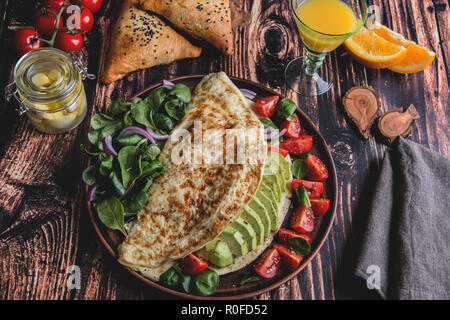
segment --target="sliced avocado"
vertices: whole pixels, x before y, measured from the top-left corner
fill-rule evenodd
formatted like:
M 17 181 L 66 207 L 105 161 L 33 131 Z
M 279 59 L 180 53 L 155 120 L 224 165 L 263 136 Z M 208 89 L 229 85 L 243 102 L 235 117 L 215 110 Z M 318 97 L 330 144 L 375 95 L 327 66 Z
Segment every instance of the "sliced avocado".
M 282 173 L 278 173 L 276 176 L 277 181 L 280 188 L 281 194 L 285 192 L 286 188 L 286 181 L 283 176 Z M 281 196 L 280 199 L 281 201 Z
M 247 206 L 241 216 L 242 219 L 249 223 L 252 227 L 256 235 L 257 246 L 258 245 L 262 244 L 264 241 L 265 229 L 263 224 L 259 215 L 252 210 L 249 206 Z
M 201 249 L 197 253 L 198 256 L 219 267 L 224 267 L 229 265 L 233 263 L 232 253 L 226 242 L 218 239 L 214 239 L 207 244 Z
M 268 237 L 270 235 L 270 231 L 272 227 L 270 217 L 265 205 L 263 205 L 259 199 L 258 195 L 259 191 L 257 191 L 257 192 L 250 202 L 249 201 L 248 207 L 249 207 L 259 216 L 264 227 L 264 238 Z
M 278 227 L 278 205 L 273 199 L 274 196 L 267 192 L 265 187 L 264 189 L 264 186 L 263 189 L 258 189 L 258 190 L 254 198 L 260 201 L 266 209 L 269 216 L 271 228 L 272 231 L 276 231 Z
M 256 234 L 253 228 L 250 223 L 243 219 L 243 218 L 239 217 L 234 223 L 233 221 L 232 227 L 233 227 L 241 233 L 244 237 L 247 243 L 247 246 L 249 250 L 253 250 L 255 249 L 257 245 L 257 241 Z
M 228 228 L 223 231 L 219 237 L 219 239 L 225 241 L 230 249 L 233 255 L 239 257 L 244 255 L 248 253 L 248 247 L 243 235 L 238 231 L 231 226 L 228 227 Z
M 266 175 L 279 173 L 280 172 L 285 180 L 289 180 L 291 177 L 291 170 L 289 161 L 286 159 L 280 154 L 276 152 L 268 152 L 266 158 L 264 174 Z
M 277 203 L 280 202 L 281 198 L 281 185 L 278 184 L 278 178 L 277 180 L 278 173 L 277 175 L 273 175 L 263 176 L 261 184 L 262 183 L 264 183 L 268 185 L 274 193 L 275 195 L 275 200 Z

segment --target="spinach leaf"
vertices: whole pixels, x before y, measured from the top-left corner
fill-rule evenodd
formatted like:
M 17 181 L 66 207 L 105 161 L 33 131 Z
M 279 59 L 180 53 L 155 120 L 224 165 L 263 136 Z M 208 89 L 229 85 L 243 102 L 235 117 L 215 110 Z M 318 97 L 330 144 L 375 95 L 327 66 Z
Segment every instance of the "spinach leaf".
M 298 179 L 303 179 L 306 175 L 308 171 L 308 166 L 305 161 L 301 159 L 298 159 L 293 162 L 291 169 L 293 176 Z
M 97 146 L 99 141 L 99 136 L 100 130 L 90 130 L 92 131 L 88 132 L 88 139 L 91 144 L 95 146 Z
M 102 128 L 98 137 L 99 139 L 99 141 L 103 141 L 104 138 L 109 135 L 110 136 L 114 136 L 123 128 L 123 124 L 120 120 L 119 122 L 113 123 Z
M 84 182 L 85 183 L 90 186 L 96 183 L 96 175 L 97 169 L 95 165 L 91 165 L 84 170 L 82 174 L 82 179 Z
M 145 191 L 141 191 L 131 198 L 129 200 L 125 201 L 124 208 L 125 211 L 127 216 L 134 215 L 141 211 L 145 205 L 148 199 L 148 195 Z
M 174 96 L 175 96 L 180 100 L 185 103 L 189 103 L 191 100 L 191 93 L 190 89 L 186 86 L 182 84 L 176 84 L 169 93 L 169 95 Z
M 137 147 L 133 146 L 127 146 L 120 149 L 117 158 L 120 166 L 123 186 L 128 189 L 133 180 L 137 179 L 140 175 L 140 165 L 139 161 L 140 157 L 138 157 Z
M 113 101 L 111 101 L 108 108 L 108 112 L 114 115 L 116 115 L 127 112 L 129 107 L 129 103 L 125 101 L 117 100 Z
M 120 122 L 120 121 L 113 118 L 104 114 L 100 113 L 98 113 L 93 116 L 91 120 L 91 127 L 95 130 L 104 128 L 105 126 L 109 126 L 118 122 Z
M 180 282 L 180 276 L 178 271 L 173 267 L 164 272 L 160 277 L 159 280 L 162 284 L 168 285 L 167 286 L 174 289 L 178 287 Z
M 154 115 L 153 119 L 156 127 L 163 131 L 167 133 L 171 131 L 173 129 L 174 125 L 174 124 L 170 117 L 160 113 L 158 113 Z
M 153 112 L 159 112 L 160 108 L 160 107 L 163 103 L 166 97 L 167 97 L 168 89 L 164 87 L 160 87 L 159 89 L 153 90 L 145 100 L 149 105 Z
M 201 273 L 192 277 L 191 282 L 191 289 L 192 293 L 201 296 L 208 296 L 214 293 L 219 283 L 219 275 L 213 269 L 207 268 Z
M 105 226 L 111 229 L 116 230 L 120 230 L 125 236 L 126 234 L 124 223 L 124 210 L 121 202 L 115 197 L 111 197 L 106 199 L 101 202 L 96 206 L 97 212 L 99 218 Z
M 177 99 L 173 99 L 168 101 L 164 104 L 164 106 L 167 114 L 171 117 L 177 120 L 179 120 L 184 117 L 184 116 L 186 112 L 185 104 L 181 102 Z
M 176 264 L 172 267 L 178 272 L 180 278 L 179 285 L 183 288 L 186 293 L 188 293 L 190 292 L 190 288 L 191 276 L 183 273 L 182 269 L 180 268 L 178 264 Z
M 312 206 L 311 205 L 310 200 L 305 187 L 303 186 L 299 186 L 301 187 L 297 188 L 296 192 L 298 199 L 302 202 L 304 206 L 308 208 Z
M 144 146 L 142 153 L 143 155 L 143 159 L 155 160 L 159 155 L 161 151 L 157 144 L 151 144 L 147 146 Z
M 149 121 L 148 116 L 150 112 L 150 108 L 149 107 L 145 101 L 140 99 L 138 100 L 134 99 L 131 108 L 131 112 L 135 120 L 140 124 L 145 126 L 146 127 L 152 127 L 151 123 Z
M 163 166 L 159 159 L 156 159 L 152 161 L 142 161 L 141 170 L 141 176 L 145 176 L 150 175 L 154 173 L 158 170 L 162 168 Z
M 243 284 L 255 282 L 262 280 L 263 278 L 256 274 L 256 273 L 248 271 L 246 271 L 243 276 L 240 282 L 240 285 L 245 285 Z
M 299 237 L 295 237 L 288 240 L 288 244 L 290 245 L 291 250 L 302 256 L 306 256 L 307 255 L 311 252 L 311 248 L 309 242 L 303 238 Z
M 123 146 L 135 146 L 145 138 L 140 135 L 136 134 L 125 137 L 119 138 L 116 139 L 118 143 L 122 145 Z
M 91 152 L 86 149 L 82 143 L 80 146 L 80 150 L 91 156 L 97 156 L 101 153 L 99 152 Z
M 123 117 L 123 122 L 125 127 L 128 126 L 132 126 L 133 124 L 133 122 L 131 111 L 127 111 Z
M 291 120 L 292 118 L 292 114 L 295 112 L 296 108 L 296 104 L 292 100 L 285 98 L 284 98 L 280 100 L 280 101 L 277 108 L 276 115 L 279 119 L 284 120 Z
M 109 154 L 105 153 L 100 153 L 98 159 L 99 157 L 99 173 L 104 176 L 107 176 L 110 172 L 112 170 L 113 164 L 113 156 Z
M 271 127 L 275 129 L 279 129 L 274 122 L 273 122 L 269 119 L 263 118 L 259 118 L 259 119 L 262 123 Z
M 126 193 L 126 189 L 125 188 L 122 184 L 117 174 L 113 171 L 111 171 L 108 177 L 111 183 L 113 188 L 117 195 L 122 196 Z

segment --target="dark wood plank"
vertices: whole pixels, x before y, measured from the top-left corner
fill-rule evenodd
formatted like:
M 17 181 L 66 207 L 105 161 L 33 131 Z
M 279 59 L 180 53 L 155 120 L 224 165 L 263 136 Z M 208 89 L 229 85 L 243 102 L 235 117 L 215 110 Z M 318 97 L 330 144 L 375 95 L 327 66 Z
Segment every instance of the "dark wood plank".
M 33 129 L 24 118 L 19 119 L 4 102 L 0 103 L 0 270 L 0 299 L 156 299 L 169 297 L 145 285 L 127 273 L 108 254 L 96 237 L 87 215 L 83 187 L 79 176 L 87 159 L 78 152 L 79 143 L 85 143 L 89 116 L 105 110 L 112 99 L 127 98 L 146 86 L 163 78 L 222 70 L 233 76 L 249 79 L 276 89 L 298 102 L 301 107 L 318 125 L 333 153 L 339 180 L 339 204 L 333 228 L 319 254 L 306 269 L 295 278 L 281 287 L 254 299 L 332 299 L 346 297 L 341 280 L 356 247 L 354 239 L 358 232 L 358 221 L 363 218 L 368 189 L 373 185 L 386 147 L 372 136 L 369 141 L 362 140 L 344 115 L 339 99 L 350 87 L 358 85 L 371 85 L 380 93 L 383 111 L 413 103 L 417 108 L 422 118 L 415 124 L 411 138 L 450 157 L 450 136 L 448 98 L 449 32 L 449 9 L 447 0 L 373 0 L 381 9 L 383 23 L 413 40 L 434 50 L 438 54 L 434 63 L 423 72 L 411 75 L 398 75 L 386 70 L 370 70 L 352 61 L 342 47 L 329 55 L 326 60 L 335 73 L 335 85 L 327 94 L 317 98 L 298 97 L 284 85 L 283 68 L 292 59 L 303 54 L 303 48 L 287 1 L 253 0 L 235 1 L 250 15 L 249 21 L 235 30 L 236 53 L 231 57 L 222 56 L 213 48 L 207 47 L 199 59 L 182 61 L 131 74 L 123 80 L 110 85 L 103 85 L 94 80 L 85 84 L 91 113 L 80 127 L 64 135 L 44 135 Z M 118 12 L 120 0 L 104 1 L 104 8 L 98 13 L 94 30 L 86 38 L 85 60 L 91 73 L 101 74 L 109 42 L 111 29 Z M 30 24 L 36 3 L 28 0 L 5 0 L 0 5 L 0 44 L 10 49 L 13 31 Z M 2 55 L 0 66 L 0 85 L 4 86 L 12 79 L 12 68 L 17 58 L 12 52 Z M 66 285 L 68 265 L 80 265 L 82 277 L 81 290 L 69 290 Z

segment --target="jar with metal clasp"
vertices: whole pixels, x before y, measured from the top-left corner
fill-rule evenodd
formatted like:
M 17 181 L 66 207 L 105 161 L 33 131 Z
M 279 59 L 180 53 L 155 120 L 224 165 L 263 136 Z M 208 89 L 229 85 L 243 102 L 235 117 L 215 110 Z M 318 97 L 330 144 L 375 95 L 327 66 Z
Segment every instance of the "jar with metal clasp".
M 81 55 L 77 50 L 67 53 L 55 48 L 41 48 L 32 51 L 21 57 L 14 67 L 14 81 L 5 88 L 8 102 L 13 96 L 18 103 L 17 110 L 20 114 L 26 113 L 34 127 L 43 132 L 53 134 L 66 132 L 78 126 L 83 120 L 87 113 L 87 102 L 83 82 L 86 78 L 95 79 L 94 75 L 88 74 L 87 69 L 81 61 Z

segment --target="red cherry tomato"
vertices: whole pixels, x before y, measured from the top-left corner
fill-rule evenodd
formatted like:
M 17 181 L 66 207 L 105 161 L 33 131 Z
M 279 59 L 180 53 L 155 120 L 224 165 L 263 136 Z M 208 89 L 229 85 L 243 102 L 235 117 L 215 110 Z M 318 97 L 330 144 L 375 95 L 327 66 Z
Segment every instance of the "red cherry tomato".
M 75 30 L 81 33 L 86 33 L 92 30 L 94 23 L 94 17 L 92 13 L 89 8 L 82 6 L 75 10 L 70 10 L 67 7 L 64 15 L 66 20 L 66 24 L 69 29 Z
M 281 257 L 282 263 L 283 266 L 292 271 L 296 269 L 300 264 L 301 260 L 302 261 L 303 257 L 291 250 L 288 246 L 281 244 L 274 244 L 272 247 L 278 251 Z
M 208 263 L 204 260 L 198 257 L 193 254 L 190 254 L 184 258 L 180 261 L 180 266 L 184 273 L 189 275 L 193 275 L 202 273 L 208 266 Z
M 294 113 L 291 120 L 285 120 L 281 126 L 281 131 L 283 128 L 287 130 L 285 134 L 287 136 L 293 138 L 299 138 L 301 133 L 301 127 L 300 122 L 297 115 Z
M 279 269 L 281 264 L 281 258 L 279 252 L 275 249 L 269 249 L 263 253 L 257 261 L 254 267 L 255 272 L 259 275 L 264 278 L 271 278 L 275 276 Z
M 53 8 L 43 8 L 37 12 L 34 19 L 37 30 L 45 37 L 50 38 L 53 34 L 55 28 L 56 22 L 56 16 L 59 12 Z M 64 26 L 61 18 L 58 25 L 59 29 Z
M 70 31 L 59 31 L 56 36 L 55 43 L 55 47 L 66 52 L 72 51 L 74 50 L 81 51 L 83 47 L 83 39 L 80 33 L 73 33 Z
M 291 228 L 296 231 L 300 233 L 308 233 L 314 230 L 314 216 L 313 211 L 311 207 L 305 207 L 301 202 L 298 208 L 294 213 L 291 220 Z
M 290 153 L 287 150 L 280 148 L 279 147 L 268 144 L 268 151 L 280 153 L 283 157 L 285 157 Z
M 326 167 L 321 160 L 317 157 L 313 155 L 309 155 L 305 160 L 308 166 L 308 171 L 307 175 L 308 179 L 315 181 L 322 181 L 327 179 L 328 177 L 328 171 Z
M 43 4 L 48 7 L 54 8 L 55 10 L 59 11 L 64 2 L 64 0 L 43 0 Z M 68 1 L 67 0 L 66 5 L 70 5 L 70 1 Z
M 323 192 L 324 188 L 323 183 L 319 182 L 315 182 L 297 179 L 293 179 L 291 185 L 293 192 L 295 192 L 300 186 L 304 186 L 310 199 L 316 199 L 320 197 L 320 196 Z
M 275 113 L 277 105 L 279 100 L 279 96 L 268 96 L 270 97 L 266 97 L 258 99 L 255 104 L 255 107 L 262 116 L 267 117 L 272 117 Z
M 12 40 L 14 48 L 19 55 L 23 55 L 28 52 L 42 47 L 42 42 L 36 38 L 40 38 L 40 35 L 37 31 L 31 28 L 24 28 L 15 32 Z
M 313 137 L 309 135 L 301 135 L 299 138 L 295 139 L 287 139 L 280 143 L 280 147 L 289 151 L 289 153 L 293 154 L 294 155 L 299 155 L 303 154 L 307 152 L 312 148 L 313 142 Z
M 278 232 L 278 237 L 281 243 L 282 242 L 284 244 L 288 244 L 288 240 L 290 239 L 299 237 L 304 239 L 309 243 L 311 243 L 311 239 L 308 235 L 304 234 L 301 234 L 291 230 L 283 228 L 280 228 Z
M 81 6 L 81 5 L 86 7 L 90 9 L 92 13 L 95 13 L 100 10 L 100 9 L 102 5 L 102 0 L 74 0 L 73 3 L 78 5 Z
M 310 199 L 311 205 L 313 211 L 315 216 L 322 216 L 328 211 L 330 204 L 330 200 L 328 199 Z

